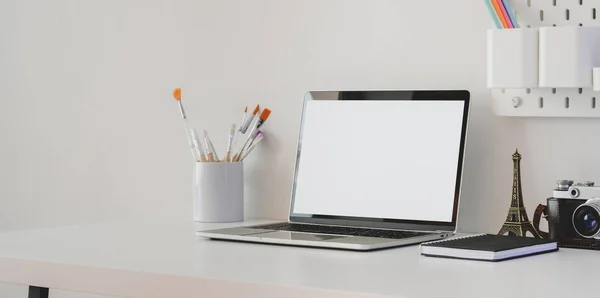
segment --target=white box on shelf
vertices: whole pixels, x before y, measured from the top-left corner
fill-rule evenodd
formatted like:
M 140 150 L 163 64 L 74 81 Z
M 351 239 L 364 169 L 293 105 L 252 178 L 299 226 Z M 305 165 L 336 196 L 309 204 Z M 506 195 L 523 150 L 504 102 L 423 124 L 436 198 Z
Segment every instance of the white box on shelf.
M 487 84 L 488 88 L 526 88 L 538 86 L 538 32 L 537 28 L 519 28 L 517 29 L 490 29 L 487 33 Z
M 593 86 L 593 90 L 596 91 L 600 91 L 600 67 L 596 67 L 592 69 Z
M 564 27 L 543 27 L 539 28 L 540 55 L 539 60 L 540 87 L 561 88 L 559 87 L 584 88 L 593 87 L 593 68 L 600 66 L 600 27 L 562 26 Z

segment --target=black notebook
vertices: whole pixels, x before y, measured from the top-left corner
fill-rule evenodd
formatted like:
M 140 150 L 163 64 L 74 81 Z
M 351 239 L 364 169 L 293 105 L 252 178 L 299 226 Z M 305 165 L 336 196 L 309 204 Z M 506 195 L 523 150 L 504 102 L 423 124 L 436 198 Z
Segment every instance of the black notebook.
M 543 239 L 512 236 L 504 236 L 488 234 L 479 234 L 470 236 L 451 238 L 444 240 L 425 243 L 421 244 L 421 254 L 427 256 L 480 260 L 493 261 L 498 261 L 531 255 L 555 251 L 558 250 L 557 242 Z

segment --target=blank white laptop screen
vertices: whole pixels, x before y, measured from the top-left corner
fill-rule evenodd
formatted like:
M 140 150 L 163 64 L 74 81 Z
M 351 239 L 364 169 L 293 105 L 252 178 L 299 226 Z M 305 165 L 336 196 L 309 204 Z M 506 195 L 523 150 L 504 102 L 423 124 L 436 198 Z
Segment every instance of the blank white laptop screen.
M 456 193 L 457 172 L 461 147 L 461 136 L 465 101 L 394 100 L 374 101 L 308 100 L 305 107 L 292 213 L 298 215 L 304 214 L 446 222 L 451 222 Z

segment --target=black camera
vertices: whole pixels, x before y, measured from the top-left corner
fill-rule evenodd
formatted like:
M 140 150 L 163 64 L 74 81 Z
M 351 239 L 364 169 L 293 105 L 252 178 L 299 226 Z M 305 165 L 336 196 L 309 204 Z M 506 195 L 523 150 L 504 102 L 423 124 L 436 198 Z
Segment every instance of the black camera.
M 534 214 L 533 225 L 542 237 L 558 241 L 559 246 L 566 247 L 592 249 L 596 249 L 600 250 L 600 187 L 594 186 L 593 182 L 586 181 L 586 182 L 575 183 L 571 180 L 559 180 L 556 187 L 553 192 L 553 197 L 547 199 L 547 205 L 539 205 Z M 546 217 L 548 224 L 548 232 L 540 231 L 539 226 L 539 221 L 542 216 Z

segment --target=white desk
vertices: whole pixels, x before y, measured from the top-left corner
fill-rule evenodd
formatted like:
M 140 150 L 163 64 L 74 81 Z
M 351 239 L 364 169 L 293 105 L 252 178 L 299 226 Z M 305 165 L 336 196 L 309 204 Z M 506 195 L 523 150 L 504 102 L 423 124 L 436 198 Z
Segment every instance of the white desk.
M 208 297 L 380 297 L 385 295 L 400 297 L 588 297 L 600 279 L 600 252 L 564 249 L 559 252 L 496 263 L 422 257 L 414 246 L 371 252 L 356 252 L 204 240 L 194 236 L 195 228 L 213 228 L 221 225 L 170 224 L 122 222 L 63 227 L 0 233 L 0 281 L 121 297 L 163 298 Z

